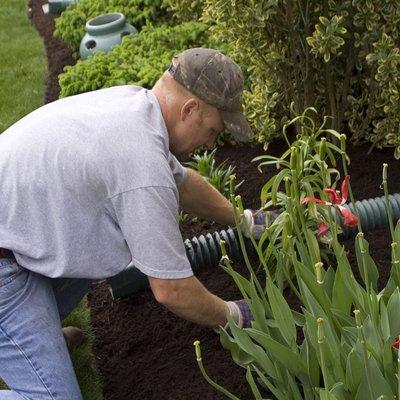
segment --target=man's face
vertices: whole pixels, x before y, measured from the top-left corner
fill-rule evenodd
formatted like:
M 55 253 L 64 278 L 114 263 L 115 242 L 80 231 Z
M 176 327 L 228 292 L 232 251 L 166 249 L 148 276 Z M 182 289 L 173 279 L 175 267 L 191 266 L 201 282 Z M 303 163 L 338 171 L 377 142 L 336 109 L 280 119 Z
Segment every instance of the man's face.
M 183 109 L 182 116 L 176 130 L 176 134 L 170 138 L 170 148 L 172 153 L 180 160 L 186 160 L 193 151 L 200 146 L 204 146 L 208 149 L 212 149 L 219 133 L 223 131 L 224 125 L 218 110 L 214 107 L 208 106 L 204 109 L 194 104 L 189 104 L 189 109 Z

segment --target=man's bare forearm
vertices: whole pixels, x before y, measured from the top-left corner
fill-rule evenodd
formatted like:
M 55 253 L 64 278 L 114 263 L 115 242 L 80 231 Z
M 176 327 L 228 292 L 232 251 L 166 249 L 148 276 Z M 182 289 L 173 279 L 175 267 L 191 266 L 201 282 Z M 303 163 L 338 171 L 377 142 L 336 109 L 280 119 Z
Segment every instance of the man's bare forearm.
M 222 224 L 231 226 L 235 225 L 233 207 L 231 203 L 216 189 L 194 170 L 187 168 L 187 177 L 184 184 L 179 188 L 181 209 L 189 213 L 206 219 L 215 221 Z
M 212 327 L 224 326 L 227 321 L 226 317 L 229 311 L 226 302 L 210 292 L 194 277 L 171 280 L 153 278 L 149 277 L 149 281 L 154 295 L 158 302 L 162 304 L 175 314 L 185 319 L 195 323 Z

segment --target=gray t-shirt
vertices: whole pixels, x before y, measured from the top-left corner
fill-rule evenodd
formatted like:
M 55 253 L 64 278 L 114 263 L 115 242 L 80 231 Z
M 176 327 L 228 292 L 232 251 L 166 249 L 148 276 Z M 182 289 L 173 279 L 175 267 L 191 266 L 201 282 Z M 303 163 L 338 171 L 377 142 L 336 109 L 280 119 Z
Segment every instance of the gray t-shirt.
M 186 170 L 169 151 L 168 135 L 158 102 L 151 91 L 133 86 L 119 86 L 65 98 L 44 106 L 26 116 L 0 135 L 0 247 L 13 250 L 19 263 L 28 269 L 50 277 L 77 277 L 99 279 L 117 274 L 131 262 L 147 276 L 169 279 L 189 277 L 193 274 L 186 256 L 178 223 L 179 200 L 177 187 L 184 182 Z

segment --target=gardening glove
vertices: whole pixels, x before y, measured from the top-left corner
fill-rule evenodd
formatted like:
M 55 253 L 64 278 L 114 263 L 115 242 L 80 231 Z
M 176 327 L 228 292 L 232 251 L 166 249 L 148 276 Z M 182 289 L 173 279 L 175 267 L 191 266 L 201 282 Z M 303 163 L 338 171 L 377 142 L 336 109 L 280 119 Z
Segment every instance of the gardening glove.
M 281 213 L 277 210 L 272 210 L 268 211 L 245 209 L 243 213 L 243 217 L 241 223 L 239 227 L 244 236 L 249 238 L 252 236 L 257 240 L 259 239 L 267 227 L 270 226 L 273 222 Z
M 227 304 L 230 314 L 233 318 L 239 327 L 246 328 L 251 327 L 251 323 L 254 319 L 246 300 L 242 299 L 235 301 L 228 301 Z M 228 326 L 228 322 L 224 328 L 225 330 Z

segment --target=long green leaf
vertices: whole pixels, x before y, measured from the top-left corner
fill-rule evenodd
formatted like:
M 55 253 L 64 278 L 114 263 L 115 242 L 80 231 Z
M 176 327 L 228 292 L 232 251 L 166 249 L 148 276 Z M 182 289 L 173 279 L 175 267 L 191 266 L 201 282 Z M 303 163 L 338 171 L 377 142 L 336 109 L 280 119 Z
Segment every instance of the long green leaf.
M 369 357 L 367 361 L 368 365 L 363 368 L 361 381 L 356 395 L 355 400 L 375 400 L 384 395 L 386 399 L 391 399 L 395 398 L 394 393 L 386 380 L 383 375 L 374 357 Z M 371 373 L 371 382 L 368 383 L 367 368 Z
M 268 180 L 261 190 L 260 194 L 261 202 L 264 203 L 268 200 L 270 197 L 275 205 L 277 202 L 277 195 L 276 193 L 281 182 L 285 176 L 289 174 L 289 171 L 286 169 L 281 170 L 279 173 Z
M 362 372 L 364 368 L 362 358 L 358 352 L 354 349 L 347 355 L 346 366 L 346 376 L 345 380 L 346 386 L 351 392 L 355 392 L 357 389 L 361 381 Z
M 293 400 L 303 400 L 297 383 L 293 376 L 289 374 L 288 370 L 287 373 L 287 380 L 289 384 L 291 396 L 292 396 Z
M 290 175 L 290 171 L 286 169 L 283 170 L 275 176 L 275 180 L 273 182 L 271 190 L 271 198 L 274 204 L 277 204 L 279 186 L 281 185 L 281 183 L 285 177 Z
M 314 387 L 318 386 L 320 381 L 320 369 L 318 364 L 318 360 L 317 356 L 313 347 L 309 345 L 309 340 L 306 338 L 303 342 L 300 348 L 300 355 L 304 361 L 307 366 L 307 373 L 306 377 L 310 384 Z M 299 378 L 303 381 L 303 386 L 306 386 L 306 384 L 301 377 Z
M 273 316 L 276 322 L 280 332 L 289 346 L 292 347 L 296 344 L 296 329 L 295 322 L 293 317 L 289 306 L 279 290 L 270 280 L 267 280 L 266 289 Z
M 248 382 L 254 396 L 255 400 L 263 400 L 263 399 L 259 390 L 255 382 L 250 369 L 248 366 L 246 374 L 246 378 Z
M 315 275 L 308 269 L 304 267 L 301 263 L 294 259 L 294 266 L 298 281 L 300 286 L 300 282 L 304 282 L 304 284 L 312 294 L 316 300 L 320 305 L 324 311 L 325 314 L 332 316 L 331 311 L 331 302 L 326 293 L 322 285 L 318 284 Z
M 274 359 L 288 369 L 291 373 L 295 375 L 306 372 L 306 366 L 299 354 L 288 348 L 262 332 L 257 331 L 252 329 L 247 329 L 248 334 L 264 348 Z
M 332 295 L 332 308 L 340 310 L 343 314 L 348 315 L 350 311 L 352 303 L 352 299 L 350 295 L 348 295 L 348 290 L 343 275 L 343 268 L 338 268 L 336 271 L 335 276 Z
M 369 350 L 378 361 L 380 361 L 381 356 L 383 349 L 383 344 L 382 340 L 379 335 L 379 332 L 375 325 L 372 321 L 371 317 L 368 315 L 363 322 L 363 330 L 366 343 Z
M 314 232 L 313 232 L 309 229 L 305 228 L 304 231 L 307 245 L 311 260 L 311 265 L 313 268 L 315 264 L 321 260 L 320 252 L 319 248 L 319 244 Z
M 229 315 L 228 317 L 229 325 L 233 336 L 241 349 L 253 357 L 255 362 L 274 379 L 278 379 L 278 374 L 276 368 L 270 359 L 266 350 L 266 349 L 258 345 L 251 340 L 250 331 L 259 332 L 253 329 L 243 329 L 238 327 Z
M 233 361 L 237 364 L 243 367 L 246 367 L 254 362 L 255 358 L 250 354 L 242 349 L 234 338 L 231 337 L 226 331 L 221 329 L 220 332 L 220 341 L 222 345 L 226 350 L 230 351 Z
M 320 400 L 338 400 L 338 398 L 334 395 L 330 393 L 327 389 L 321 389 L 319 392 Z
M 265 303 L 267 303 L 266 299 L 261 299 L 257 290 L 254 283 L 253 279 L 252 277 L 250 289 L 251 308 L 252 314 L 254 318 L 253 327 L 264 332 L 269 333 L 269 325 L 267 324 L 267 320 L 266 313 L 268 313 L 268 316 L 271 316 L 271 311 L 269 305 Z
M 393 339 L 396 336 L 400 335 L 400 320 L 399 316 L 400 310 L 400 292 L 398 286 L 395 291 L 392 294 L 389 300 L 387 307 L 389 323 L 390 323 L 390 334 Z
M 363 237 L 357 236 L 355 241 L 355 245 L 357 262 L 359 268 L 360 274 L 365 284 L 369 283 L 376 292 L 377 290 L 377 282 L 379 277 L 379 273 L 376 265 L 369 253 L 369 245 L 367 241 Z M 361 248 L 363 248 L 364 254 L 362 254 Z M 365 267 L 365 272 L 363 267 L 363 266 Z M 366 272 L 367 276 L 364 276 Z
M 336 258 L 338 262 L 337 270 L 339 270 L 342 276 L 343 281 L 347 289 L 347 295 L 351 298 L 355 308 L 360 309 L 366 313 L 367 313 L 367 294 L 365 291 L 355 279 L 348 260 L 344 252 L 343 246 L 337 246 L 335 242 L 334 242 L 333 246 Z
M 285 394 L 279 389 L 274 385 L 271 382 L 260 369 L 256 366 L 253 367 L 257 373 L 260 379 L 271 392 L 277 399 L 278 400 L 288 400 L 286 394 Z

